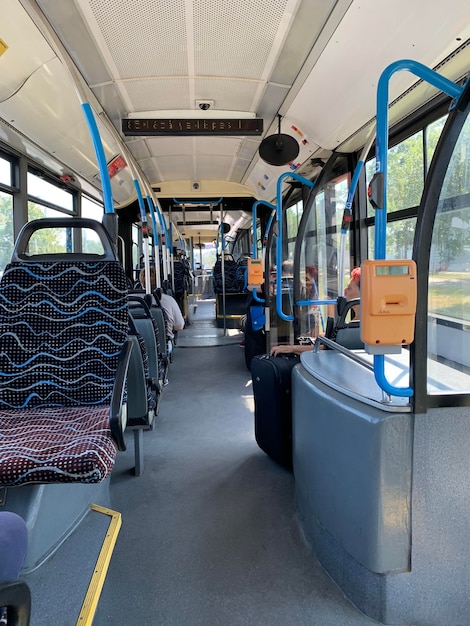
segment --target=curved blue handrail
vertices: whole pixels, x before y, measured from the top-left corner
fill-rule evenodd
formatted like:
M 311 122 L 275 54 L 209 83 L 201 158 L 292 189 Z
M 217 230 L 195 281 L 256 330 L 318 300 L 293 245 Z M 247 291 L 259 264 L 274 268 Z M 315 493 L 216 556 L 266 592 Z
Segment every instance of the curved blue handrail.
M 289 177 L 293 178 L 308 187 L 313 188 L 314 184 L 313 182 L 293 172 L 285 172 L 279 176 L 277 183 L 276 212 L 278 227 L 278 235 L 276 243 L 276 264 L 277 268 L 276 273 L 276 310 L 279 317 L 286 321 L 294 321 L 294 315 L 286 315 L 282 310 L 282 239 L 283 235 L 282 230 L 282 183 L 285 178 Z
M 85 102 L 82 106 L 92 139 L 98 165 L 103 188 L 103 196 L 105 213 L 114 213 L 114 207 L 110 179 L 104 151 L 99 132 L 90 104 Z
M 259 298 L 256 291 L 256 287 L 252 287 L 251 294 L 252 292 L 253 299 L 257 302 L 262 303 L 260 304 L 265 304 L 265 299 L 261 298 Z
M 388 168 L 388 106 L 389 92 L 388 87 L 391 76 L 398 71 L 407 70 L 454 98 L 458 99 L 462 93 L 463 88 L 415 60 L 403 59 L 390 64 L 382 73 L 378 82 L 377 97 L 377 107 L 376 172 L 383 175 L 383 186 L 382 197 L 378 199 L 378 205 L 375 216 L 375 238 L 374 243 L 375 259 L 386 259 L 386 223 Z M 385 364 L 384 355 L 374 355 L 374 376 L 379 386 L 388 394 L 403 397 L 412 397 L 414 392 L 413 387 L 396 387 L 388 383 L 385 376 Z
M 411 397 L 413 394 L 413 388 L 409 387 L 396 387 L 388 382 L 385 375 L 385 359 L 383 354 L 378 355 L 374 355 L 374 376 L 377 383 L 382 390 L 387 394 L 402 397 Z
M 274 211 L 270 216 L 267 223 L 265 232 L 263 238 L 263 250 L 266 248 L 267 244 L 268 235 L 276 213 Z M 275 211 L 275 206 L 274 209 Z
M 257 206 L 264 205 L 274 210 L 276 209 L 275 205 L 263 200 L 258 200 L 253 204 L 252 211 L 252 219 L 253 241 L 253 249 L 252 258 L 255 259 L 257 258 L 257 248 L 256 233 L 257 211 Z M 272 215 L 270 219 L 272 223 Z
M 378 83 L 377 96 L 377 117 L 376 164 L 376 173 L 383 173 L 383 186 L 382 205 L 376 210 L 375 231 L 375 259 L 386 259 L 386 202 L 388 146 L 388 104 L 389 92 L 388 87 L 391 76 L 401 70 L 407 70 L 454 98 L 458 99 L 464 89 L 417 61 L 407 59 L 397 61 L 391 64 L 383 71 Z

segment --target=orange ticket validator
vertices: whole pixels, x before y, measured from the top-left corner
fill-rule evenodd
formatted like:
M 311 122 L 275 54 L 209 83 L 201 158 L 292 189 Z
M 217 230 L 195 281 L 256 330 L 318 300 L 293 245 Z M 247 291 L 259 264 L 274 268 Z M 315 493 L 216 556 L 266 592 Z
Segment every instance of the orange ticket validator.
M 361 337 L 364 343 L 372 347 L 371 352 L 386 352 L 386 346 L 408 345 L 414 341 L 414 335 L 417 295 L 416 263 L 411 260 L 383 260 L 365 260 L 361 266 Z
M 262 259 L 248 259 L 248 279 L 247 281 L 248 285 L 262 285 L 264 281 L 263 278 L 263 264 Z

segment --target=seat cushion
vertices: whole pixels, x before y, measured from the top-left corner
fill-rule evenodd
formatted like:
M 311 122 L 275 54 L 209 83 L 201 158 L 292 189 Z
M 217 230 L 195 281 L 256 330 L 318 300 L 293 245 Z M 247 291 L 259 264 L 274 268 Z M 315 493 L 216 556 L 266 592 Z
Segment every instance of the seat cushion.
M 109 406 L 99 406 L 95 407 L 71 407 L 16 410 L 0 410 L 0 485 L 13 486 L 31 483 L 65 483 L 72 482 L 93 483 L 102 481 L 112 470 L 117 450 L 111 436 L 109 425 Z

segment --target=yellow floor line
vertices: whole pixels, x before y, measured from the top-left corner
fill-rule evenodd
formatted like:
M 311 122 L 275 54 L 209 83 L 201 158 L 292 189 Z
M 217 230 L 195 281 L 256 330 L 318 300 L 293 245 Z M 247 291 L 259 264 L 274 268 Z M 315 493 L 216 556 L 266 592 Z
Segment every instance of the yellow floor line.
M 91 626 L 105 579 L 110 561 L 121 525 L 122 521 L 120 513 L 91 503 L 90 508 L 94 511 L 110 516 L 111 520 L 108 527 L 88 588 L 77 622 L 77 626 Z

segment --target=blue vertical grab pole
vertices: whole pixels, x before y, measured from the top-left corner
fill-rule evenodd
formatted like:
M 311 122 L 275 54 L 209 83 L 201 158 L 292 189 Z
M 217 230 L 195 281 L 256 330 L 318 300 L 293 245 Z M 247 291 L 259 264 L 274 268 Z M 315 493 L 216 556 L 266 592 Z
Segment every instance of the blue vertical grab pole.
M 99 132 L 93 112 L 89 103 L 83 102 L 81 106 L 84 113 L 91 136 L 96 156 L 103 189 L 104 213 L 102 220 L 103 225 L 106 229 L 109 235 L 117 255 L 118 228 L 117 215 L 114 210 L 110 179 L 104 150 Z
M 151 197 L 147 194 L 147 202 L 149 210 L 151 217 L 154 236 L 154 253 L 155 263 L 156 283 L 156 287 L 159 288 L 161 287 L 160 269 L 160 257 L 159 252 L 158 233 L 156 220 L 155 215 L 155 206 L 153 201 Z
M 98 129 L 90 104 L 85 102 L 81 105 L 89 128 L 94 147 L 98 165 L 103 188 L 103 194 L 105 213 L 114 213 L 114 207 L 113 203 L 110 179 L 107 164 L 103 147 Z
M 157 204 L 155 204 L 155 208 L 158 216 L 161 228 L 162 240 L 162 260 L 164 276 L 164 280 L 168 279 L 169 270 L 168 255 L 167 251 L 168 233 L 166 223 L 164 217 L 161 212 Z
M 141 217 L 142 225 L 143 249 L 144 257 L 145 279 L 145 287 L 146 293 L 151 293 L 151 285 L 149 261 L 148 227 L 146 211 L 140 187 L 139 181 L 134 178 L 134 186 L 136 190 Z

